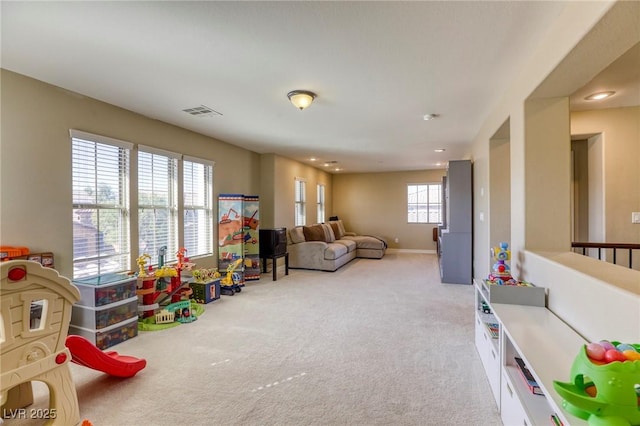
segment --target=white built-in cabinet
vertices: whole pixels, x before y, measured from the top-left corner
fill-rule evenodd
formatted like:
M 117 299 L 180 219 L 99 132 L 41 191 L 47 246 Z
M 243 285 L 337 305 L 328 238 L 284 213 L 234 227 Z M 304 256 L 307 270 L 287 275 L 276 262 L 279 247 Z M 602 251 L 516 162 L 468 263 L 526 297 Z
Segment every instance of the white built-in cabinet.
M 562 409 L 562 400 L 553 387 L 553 380 L 570 381 L 570 370 L 576 356 L 587 341 L 545 307 L 491 302 L 490 287 L 480 280 L 474 280 L 476 305 L 475 316 L 475 344 L 484 368 L 503 423 L 508 426 L 519 425 L 529 426 L 553 424 L 550 416 L 556 414 L 564 425 L 587 425 L 587 422 L 568 413 Z M 526 386 L 514 361 L 515 356 L 522 358 L 535 378 L 544 395 L 534 395 Z M 499 330 L 495 339 L 487 325 L 492 323 L 497 325 Z

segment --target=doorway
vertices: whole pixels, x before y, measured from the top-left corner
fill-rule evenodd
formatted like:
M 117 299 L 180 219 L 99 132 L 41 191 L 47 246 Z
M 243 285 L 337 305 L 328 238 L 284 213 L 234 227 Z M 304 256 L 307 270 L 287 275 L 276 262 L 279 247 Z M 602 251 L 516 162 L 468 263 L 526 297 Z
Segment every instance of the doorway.
M 603 134 L 583 135 L 572 136 L 571 147 L 571 237 L 573 242 L 606 242 L 605 213 L 604 202 L 605 198 L 604 173 Z M 598 249 L 588 249 L 587 255 L 598 258 Z M 603 260 L 606 260 L 606 253 L 603 253 Z

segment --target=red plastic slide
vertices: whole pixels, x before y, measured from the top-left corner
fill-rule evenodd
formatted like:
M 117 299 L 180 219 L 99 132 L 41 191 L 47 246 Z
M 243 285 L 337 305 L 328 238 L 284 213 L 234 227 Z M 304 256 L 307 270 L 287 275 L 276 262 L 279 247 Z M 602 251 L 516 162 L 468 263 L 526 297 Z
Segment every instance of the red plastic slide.
M 66 346 L 71 353 L 72 357 L 71 361 L 77 364 L 106 373 L 113 376 L 125 378 L 132 377 L 146 366 L 146 360 L 130 356 L 120 355 L 114 351 L 104 352 L 84 337 L 76 335 L 68 335 L 65 342 Z

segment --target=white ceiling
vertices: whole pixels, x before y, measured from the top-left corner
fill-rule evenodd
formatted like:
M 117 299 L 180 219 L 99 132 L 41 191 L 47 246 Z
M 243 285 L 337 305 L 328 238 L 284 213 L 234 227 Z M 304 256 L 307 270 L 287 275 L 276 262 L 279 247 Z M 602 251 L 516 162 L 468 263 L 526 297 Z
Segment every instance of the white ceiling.
M 507 85 L 517 74 L 553 19 L 561 13 L 567 3 L 561 1 L 337 2 L 308 1 L 300 2 L 186 2 L 154 1 L 130 2 L 1 2 L 3 68 L 261 153 L 274 153 L 307 163 L 312 156 L 322 162 L 335 160 L 344 172 L 419 170 L 444 167 L 447 160 L 469 158 L 471 141 Z M 293 89 L 311 90 L 319 96 L 305 111 L 296 110 L 285 97 Z M 223 115 L 195 118 L 181 110 L 204 105 Z M 424 121 L 424 114 L 439 113 L 438 120 Z M 445 153 L 434 153 L 435 148 L 446 148 Z

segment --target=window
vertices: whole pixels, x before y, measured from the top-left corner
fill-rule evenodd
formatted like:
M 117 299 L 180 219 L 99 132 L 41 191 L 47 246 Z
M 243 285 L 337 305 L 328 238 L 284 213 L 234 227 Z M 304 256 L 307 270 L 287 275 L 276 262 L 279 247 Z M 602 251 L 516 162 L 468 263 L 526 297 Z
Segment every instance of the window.
M 177 212 L 178 202 L 177 190 L 178 186 L 177 179 L 178 155 L 168 152 L 141 146 L 138 153 L 138 204 L 139 212 L 138 223 L 139 255 L 150 254 L 153 264 L 157 263 L 157 257 L 164 251 L 164 262 L 175 261 L 178 247 L 178 216 Z
M 325 185 L 321 184 L 317 184 L 317 223 L 324 223 L 325 219 Z
M 202 160 L 185 158 L 183 162 L 183 188 L 184 210 L 184 246 L 189 257 L 207 255 L 212 254 L 213 228 L 213 208 L 212 197 L 213 165 Z
M 74 279 L 93 277 L 110 273 L 130 271 L 133 258 L 145 253 L 150 255 L 153 263 L 157 263 L 159 250 L 163 249 L 166 263 L 175 261 L 178 247 L 186 247 L 188 257 L 213 255 L 213 162 L 201 159 L 185 157 L 179 154 L 139 145 L 137 158 L 138 170 L 138 213 L 137 223 L 130 220 L 130 160 L 134 144 L 70 129 L 72 148 L 73 251 Z M 131 236 L 139 241 L 139 253 L 131 253 Z M 181 219 L 184 226 L 178 226 Z
M 128 184 L 130 161 L 130 153 L 132 144 L 74 130 L 71 130 L 72 148 L 73 255 L 74 279 L 110 273 L 130 270 L 130 258 L 129 189 Z
M 306 196 L 306 183 L 303 179 L 295 178 L 295 223 L 294 221 L 295 226 L 302 226 L 306 224 L 306 212 L 305 208 Z
M 440 182 L 435 184 L 407 184 L 408 204 L 408 214 L 407 218 L 408 223 L 441 223 L 442 201 L 442 190 Z

